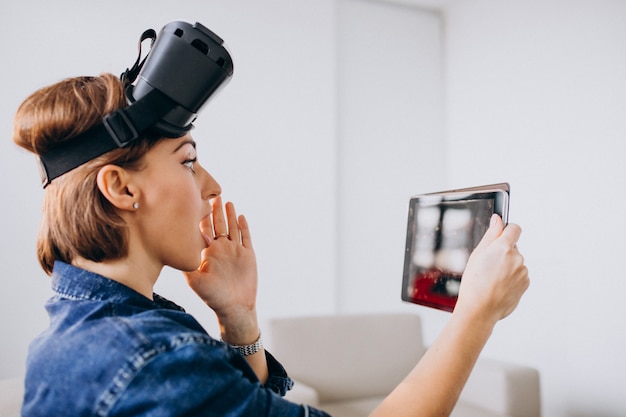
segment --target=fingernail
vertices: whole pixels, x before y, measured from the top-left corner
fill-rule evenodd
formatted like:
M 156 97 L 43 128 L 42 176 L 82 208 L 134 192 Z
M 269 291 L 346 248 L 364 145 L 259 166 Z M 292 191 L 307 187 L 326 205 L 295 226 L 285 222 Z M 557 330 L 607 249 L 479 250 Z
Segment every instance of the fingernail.
M 495 213 L 491 216 L 490 223 L 490 227 L 496 225 L 498 221 L 499 217 L 499 215 Z

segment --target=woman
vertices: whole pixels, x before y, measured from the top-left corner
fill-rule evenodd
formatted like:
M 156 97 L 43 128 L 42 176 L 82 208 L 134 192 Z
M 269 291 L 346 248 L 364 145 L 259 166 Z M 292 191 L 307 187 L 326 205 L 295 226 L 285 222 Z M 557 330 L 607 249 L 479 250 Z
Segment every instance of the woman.
M 247 219 L 237 215 L 231 202 L 222 207 L 220 184 L 198 163 L 194 139 L 188 134 L 178 138 L 164 138 L 149 132 L 127 146 L 105 153 L 52 180 L 45 189 L 43 215 L 37 247 L 41 267 L 51 276 L 54 295 L 47 305 L 51 326 L 30 345 L 23 415 L 108 416 L 146 415 L 155 416 L 325 416 L 322 411 L 288 402 L 281 397 L 292 383 L 279 363 L 262 348 L 256 312 L 257 270 Z M 414 416 L 449 415 L 476 360 L 497 321 L 511 313 L 528 285 L 528 274 L 516 246 L 521 231 L 517 225 L 504 226 L 496 215 L 485 237 L 469 260 L 456 310 L 439 338 L 409 376 L 374 412 L 374 416 Z M 71 78 L 39 90 L 24 101 L 15 116 L 14 142 L 39 156 L 99 123 L 104 116 L 127 105 L 122 84 L 116 77 L 106 74 L 98 77 Z M 194 319 L 177 306 L 153 293 L 153 287 L 164 265 L 183 271 L 191 288 L 216 313 L 223 342 L 210 337 Z

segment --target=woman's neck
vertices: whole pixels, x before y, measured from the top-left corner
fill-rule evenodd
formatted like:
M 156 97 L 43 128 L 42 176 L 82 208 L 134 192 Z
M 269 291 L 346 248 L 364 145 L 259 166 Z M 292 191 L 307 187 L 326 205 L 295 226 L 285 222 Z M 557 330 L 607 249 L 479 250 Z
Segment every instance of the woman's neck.
M 157 267 L 146 262 L 141 262 L 127 258 L 97 262 L 92 261 L 81 257 L 77 257 L 70 263 L 75 266 L 103 276 L 118 282 L 134 290 L 148 298 L 153 300 L 153 288 L 160 274 L 162 267 Z

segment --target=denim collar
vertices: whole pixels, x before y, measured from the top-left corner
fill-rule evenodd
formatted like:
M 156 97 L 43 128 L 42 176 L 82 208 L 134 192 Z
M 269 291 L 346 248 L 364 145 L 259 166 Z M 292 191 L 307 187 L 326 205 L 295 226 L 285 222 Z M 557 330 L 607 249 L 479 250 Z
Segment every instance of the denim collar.
M 146 309 L 163 308 L 174 309 L 184 311 L 183 309 L 172 302 L 154 294 L 154 301 L 146 297 L 132 289 L 116 281 L 103 276 L 71 265 L 61 261 L 55 261 L 52 276 L 52 289 L 57 295 L 67 299 L 80 300 L 105 301 L 116 303 L 121 303 Z

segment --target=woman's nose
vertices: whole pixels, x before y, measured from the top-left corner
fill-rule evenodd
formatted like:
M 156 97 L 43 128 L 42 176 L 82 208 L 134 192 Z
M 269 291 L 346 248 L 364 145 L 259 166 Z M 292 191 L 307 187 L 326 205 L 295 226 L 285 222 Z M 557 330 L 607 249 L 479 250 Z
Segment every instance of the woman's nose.
M 202 198 L 206 200 L 210 200 L 221 195 L 222 191 L 221 187 L 217 181 L 211 176 L 209 172 L 202 167 L 200 167 L 202 177 L 201 182 L 201 192 Z

